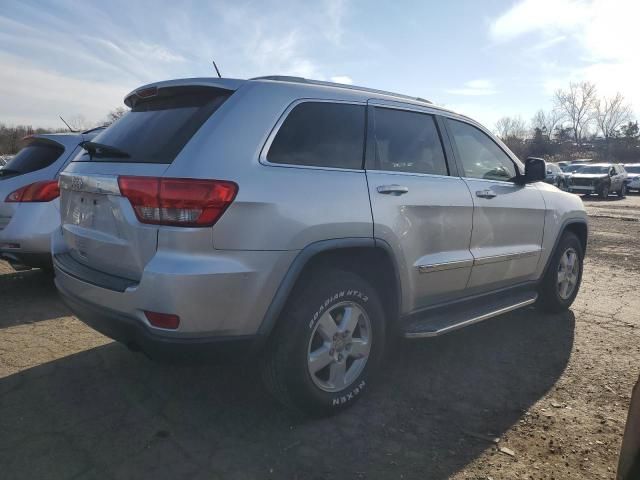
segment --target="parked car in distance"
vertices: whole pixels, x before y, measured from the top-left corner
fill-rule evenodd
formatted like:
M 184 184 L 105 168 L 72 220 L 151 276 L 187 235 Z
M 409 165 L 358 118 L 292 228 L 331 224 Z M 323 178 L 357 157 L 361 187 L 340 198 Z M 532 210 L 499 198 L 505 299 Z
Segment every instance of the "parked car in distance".
M 553 163 L 546 163 L 546 173 L 545 182 L 553 185 L 558 187 L 562 178 L 562 172 L 561 168 L 557 165 Z
M 633 190 L 640 193 L 640 163 L 636 163 L 634 164 L 625 164 L 624 167 L 627 173 L 626 188 L 628 192 Z
M 79 145 L 95 136 L 102 129 L 96 129 L 82 133 L 37 134 L 25 138 L 23 147 L 0 171 L 0 258 L 9 262 L 17 270 L 34 267 L 51 268 L 51 256 L 50 251 L 51 233 L 60 226 L 58 174 L 71 159 L 81 149 Z
M 567 161 L 561 161 L 556 163 L 558 167 L 559 167 L 563 170 L 565 169 L 563 168 L 571 164 Z
M 602 198 L 607 199 L 610 193 L 615 193 L 620 197 L 626 196 L 626 182 L 627 174 L 623 166 L 619 164 L 603 163 L 599 164 L 592 164 L 583 166 L 580 170 L 576 172 L 569 178 L 567 183 L 569 192 L 583 194 L 583 195 L 596 194 Z
M 564 190 L 568 190 L 568 182 L 570 177 L 584 166 L 583 164 L 569 164 L 562 168 L 562 174 L 560 180 L 559 178 L 559 183 L 558 187 Z
M 173 356 L 190 359 L 222 348 L 236 357 L 257 352 L 267 387 L 283 404 L 316 415 L 335 413 L 360 398 L 381 366 L 388 337 L 430 338 L 533 303 L 549 311 L 567 310 L 578 293 L 587 238 L 586 212 L 580 199 L 545 183 L 545 161 L 528 158 L 524 165 L 506 146 L 477 122 L 421 99 L 369 89 L 291 77 L 265 77 L 249 80 L 201 78 L 166 81 L 143 86 L 124 98 L 131 112 L 98 135 L 60 176 L 62 225 L 52 240 L 57 289 L 75 314 L 94 329 L 152 357 Z

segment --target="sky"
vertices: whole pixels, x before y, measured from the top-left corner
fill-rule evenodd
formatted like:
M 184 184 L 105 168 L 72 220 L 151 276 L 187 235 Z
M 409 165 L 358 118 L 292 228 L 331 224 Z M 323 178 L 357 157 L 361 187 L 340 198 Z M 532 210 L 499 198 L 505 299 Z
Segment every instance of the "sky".
M 551 109 L 555 89 L 567 87 L 570 81 L 588 80 L 595 83 L 601 96 L 622 92 L 636 113 L 640 113 L 640 57 L 638 51 L 637 20 L 640 16 L 639 0 L 462 0 L 438 1 L 322 0 L 304 1 L 284 0 L 146 1 L 34 1 L 2 0 L 0 15 L 0 123 L 61 128 L 60 116 L 89 124 L 102 121 L 110 110 L 122 105 L 125 94 L 139 86 L 159 80 L 216 75 L 210 62 L 214 58 L 224 77 L 243 78 L 279 74 L 349 83 L 421 97 L 473 117 L 491 129 L 501 116 L 519 116 L 528 121 L 538 109 Z

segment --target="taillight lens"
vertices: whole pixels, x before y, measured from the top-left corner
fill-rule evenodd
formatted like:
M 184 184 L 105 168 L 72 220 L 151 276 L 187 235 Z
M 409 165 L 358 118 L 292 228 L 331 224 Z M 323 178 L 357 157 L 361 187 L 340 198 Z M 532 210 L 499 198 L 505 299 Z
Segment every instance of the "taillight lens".
M 218 220 L 234 199 L 239 187 L 233 182 L 216 180 L 185 179 L 129 176 L 120 176 L 118 180 L 121 193 L 129 200 L 140 223 L 192 227 L 204 227 L 213 225 Z
M 33 183 L 20 188 L 12 192 L 6 197 L 5 202 L 48 202 L 60 196 L 60 192 L 57 180 L 52 180 L 50 181 L 42 181 Z

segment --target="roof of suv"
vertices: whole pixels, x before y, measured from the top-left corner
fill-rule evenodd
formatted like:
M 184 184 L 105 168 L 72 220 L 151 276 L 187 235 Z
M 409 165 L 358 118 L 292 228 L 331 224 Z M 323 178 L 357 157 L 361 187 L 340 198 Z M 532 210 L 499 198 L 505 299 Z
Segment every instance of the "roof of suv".
M 386 91 L 351 85 L 308 79 L 300 77 L 275 75 L 252 78 L 247 80 L 239 79 L 206 77 L 178 79 L 151 83 L 140 87 L 132 91 L 125 96 L 125 105 L 131 106 L 133 97 L 139 92 L 155 87 L 162 88 L 184 86 L 210 86 L 235 91 L 247 82 L 268 82 L 291 83 L 306 86 L 311 89 L 324 89 L 328 88 L 353 94 L 360 93 L 363 99 L 375 98 L 401 101 L 429 107 L 439 110 L 454 113 L 450 110 L 435 105 L 430 101 L 423 98 L 410 96 Z

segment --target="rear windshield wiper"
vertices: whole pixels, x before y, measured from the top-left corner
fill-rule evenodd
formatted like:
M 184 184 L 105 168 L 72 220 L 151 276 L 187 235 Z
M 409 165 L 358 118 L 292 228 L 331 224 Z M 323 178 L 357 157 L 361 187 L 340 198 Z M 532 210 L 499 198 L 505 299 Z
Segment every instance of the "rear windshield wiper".
M 83 149 L 87 151 L 90 155 L 115 157 L 126 158 L 131 157 L 128 153 L 115 147 L 108 145 L 90 141 L 85 141 L 79 144 Z

